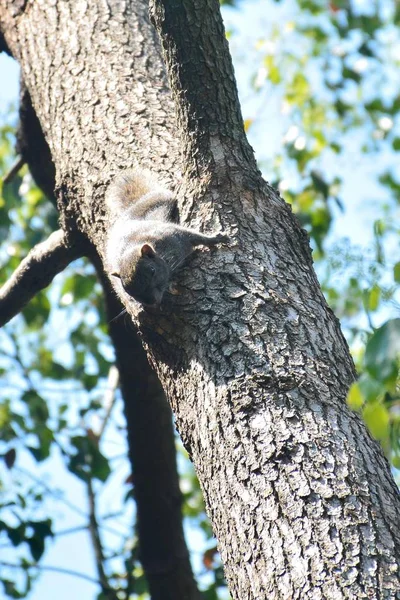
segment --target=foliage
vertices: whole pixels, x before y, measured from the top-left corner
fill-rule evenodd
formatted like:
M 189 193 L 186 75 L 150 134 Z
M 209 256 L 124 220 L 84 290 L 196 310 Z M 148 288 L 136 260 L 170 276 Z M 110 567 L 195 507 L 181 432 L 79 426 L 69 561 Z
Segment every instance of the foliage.
M 373 3 L 362 3 L 351 0 L 337 0 L 327 3 L 320 0 L 276 0 L 277 10 L 269 3 L 263 30 L 248 52 L 252 60 L 251 82 L 255 97 L 244 103 L 244 125 L 256 147 L 265 112 L 267 126 L 276 121 L 282 124 L 282 144 L 260 158 L 266 177 L 276 185 L 311 236 L 317 270 L 328 301 L 341 320 L 360 374 L 360 380 L 350 390 L 349 405 L 360 411 L 372 434 L 379 439 L 393 464 L 399 467 L 399 329 L 397 320 L 400 273 L 400 264 L 391 257 L 398 255 L 398 219 L 400 183 L 394 170 L 400 145 L 399 109 L 400 13 L 398 3 L 391 0 L 379 0 Z M 352 202 L 371 214 L 370 232 L 361 230 L 361 224 L 354 223 L 354 232 L 360 231 L 363 244 L 361 248 L 340 237 L 336 221 L 343 223 L 342 211 L 351 208 Z M 350 194 L 346 190 L 346 180 L 353 177 L 354 164 L 361 174 L 362 161 L 372 166 L 367 183 L 354 178 Z M 370 194 L 368 185 L 374 186 L 374 205 L 361 207 L 362 195 Z M 280 115 L 273 116 L 274 105 L 280 110 Z M 230 31 L 230 40 L 234 49 L 234 32 Z
M 360 411 L 373 436 L 381 441 L 385 450 L 395 467 L 400 468 L 400 420 L 399 405 L 400 401 L 399 386 L 400 344 L 400 318 L 389 320 L 376 330 L 368 337 L 363 358 L 360 364 L 361 377 L 350 389 L 348 397 L 348 404 L 355 410 Z

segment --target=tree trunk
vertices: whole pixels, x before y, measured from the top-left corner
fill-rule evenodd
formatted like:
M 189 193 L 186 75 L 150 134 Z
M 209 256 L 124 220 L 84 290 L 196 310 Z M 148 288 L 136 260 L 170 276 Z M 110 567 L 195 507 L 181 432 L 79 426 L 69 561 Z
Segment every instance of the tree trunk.
M 179 275 L 181 294 L 165 302 L 160 312 L 150 313 L 123 301 L 140 328 L 150 357 L 172 404 L 181 436 L 194 462 L 215 531 L 232 596 L 236 599 L 396 598 L 400 592 L 398 568 L 400 533 L 397 526 L 400 505 L 398 492 L 379 445 L 371 439 L 358 416 L 345 405 L 346 392 L 354 377 L 354 368 L 336 319 L 325 303 L 314 273 L 307 237 L 277 193 L 262 181 L 244 133 L 231 63 L 216 0 L 154 0 L 152 15 L 159 31 L 176 109 L 179 137 L 174 136 L 174 111 L 165 83 L 165 75 L 155 35 L 149 23 L 144 0 L 40 3 L 28 1 L 23 12 L 13 17 L 13 3 L 4 0 L 0 23 L 8 46 L 21 62 L 24 78 L 49 143 L 57 171 L 58 201 L 64 228 L 72 235 L 78 230 L 101 256 L 106 225 L 102 195 L 111 175 L 136 159 L 168 180 L 177 174 L 177 146 L 183 151 L 185 180 L 179 195 L 182 221 L 193 226 L 217 231 L 219 224 L 232 235 L 231 246 L 198 254 Z

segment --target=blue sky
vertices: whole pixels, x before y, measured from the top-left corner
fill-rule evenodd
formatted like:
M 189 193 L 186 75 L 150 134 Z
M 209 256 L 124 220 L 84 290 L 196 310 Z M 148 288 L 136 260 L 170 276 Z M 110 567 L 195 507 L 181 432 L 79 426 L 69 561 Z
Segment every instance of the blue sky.
M 17 104 L 18 98 L 19 85 L 18 81 L 19 77 L 19 69 L 17 63 L 11 58 L 4 53 L 0 53 L 0 79 L 1 83 L 0 90 L 0 114 L 4 114 L 5 111 L 9 106 L 11 102 Z

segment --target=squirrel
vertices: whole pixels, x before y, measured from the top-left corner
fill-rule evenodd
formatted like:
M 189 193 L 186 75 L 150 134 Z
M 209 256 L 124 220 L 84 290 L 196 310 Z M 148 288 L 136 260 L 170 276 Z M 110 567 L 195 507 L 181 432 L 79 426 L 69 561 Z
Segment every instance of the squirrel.
M 161 303 L 164 293 L 169 287 L 172 274 L 198 246 L 211 246 L 229 241 L 229 237 L 222 233 L 210 236 L 176 224 L 177 204 L 173 194 L 161 186 L 150 172 L 139 169 L 133 169 L 124 172 L 118 176 L 108 189 L 106 196 L 106 204 L 111 215 L 117 215 L 109 231 L 106 244 L 106 266 L 111 276 L 119 279 L 126 293 L 140 303 L 147 306 L 156 306 Z

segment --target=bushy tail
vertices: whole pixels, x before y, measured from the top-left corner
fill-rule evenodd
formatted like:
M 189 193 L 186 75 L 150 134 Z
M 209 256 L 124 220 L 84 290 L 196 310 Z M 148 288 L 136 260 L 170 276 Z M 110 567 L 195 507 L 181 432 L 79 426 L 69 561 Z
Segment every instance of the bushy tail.
M 161 196 L 169 194 L 158 182 L 154 175 L 149 171 L 137 168 L 133 168 L 120 173 L 110 186 L 107 191 L 105 199 L 109 212 L 118 214 L 130 208 L 138 199 L 143 197 L 150 193 L 156 193 Z

